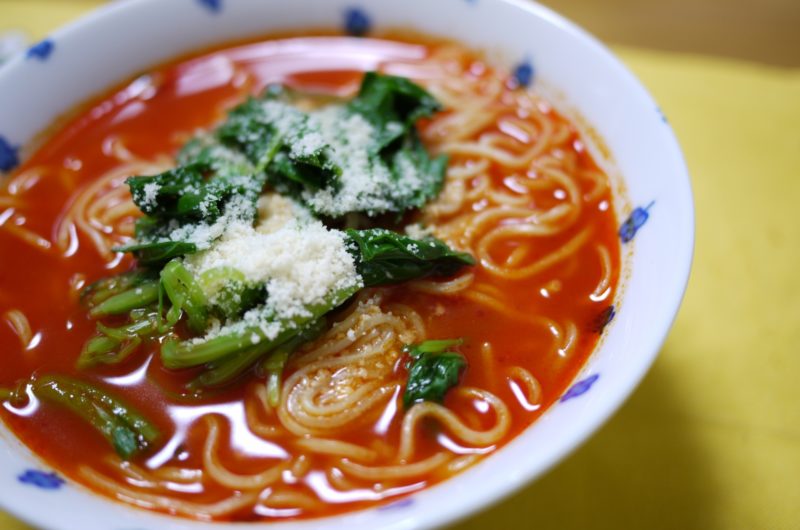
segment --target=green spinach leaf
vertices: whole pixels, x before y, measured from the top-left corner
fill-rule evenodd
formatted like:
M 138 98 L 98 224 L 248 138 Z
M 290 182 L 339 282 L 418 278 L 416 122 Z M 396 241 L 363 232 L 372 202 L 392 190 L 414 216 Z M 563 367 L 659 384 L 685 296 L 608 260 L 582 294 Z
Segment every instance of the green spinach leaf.
M 196 252 L 199 246 L 211 244 L 195 235 L 211 231 L 207 229 L 226 215 L 229 221 L 238 220 L 253 222 L 256 214 L 256 201 L 264 186 L 266 177 L 241 155 L 208 138 L 192 140 L 178 157 L 186 164 L 154 176 L 135 176 L 127 179 L 134 202 L 145 215 L 136 222 L 136 241 L 115 250 L 134 253 L 142 265 L 161 264 L 175 257 Z
M 440 240 L 432 237 L 419 240 L 385 229 L 375 229 L 357 230 L 349 229 L 345 231 L 351 242 L 351 251 L 356 259 L 357 269 L 367 287 L 399 283 L 414 279 L 435 276 L 451 276 L 466 266 L 475 264 L 474 258 L 469 254 L 453 250 Z
M 267 170 L 269 183 L 280 193 L 294 197 L 321 216 L 340 218 L 348 214 L 359 213 L 371 216 L 388 212 L 399 214 L 409 209 L 420 207 L 440 193 L 443 184 L 447 160 L 446 155 L 432 158 L 420 140 L 416 127 L 417 120 L 431 115 L 441 109 L 440 104 L 422 88 L 407 79 L 370 72 L 365 75 L 358 95 L 335 114 L 322 109 L 295 119 L 294 130 L 284 133 L 286 143 Z M 309 138 L 313 138 L 316 148 L 309 153 L 297 148 Z M 293 92 L 284 89 L 282 100 L 291 100 Z M 369 126 L 368 137 L 362 130 Z
M 422 88 L 405 78 L 369 72 L 364 77 L 358 95 L 347 105 L 350 110 L 361 115 L 374 126 L 377 134 L 374 146 L 374 153 L 383 153 L 393 144 L 415 128 L 416 121 L 424 117 L 429 117 L 442 108 L 437 100 Z
M 403 397 L 404 408 L 408 408 L 418 402 L 425 401 L 442 402 L 447 391 L 458 383 L 461 372 L 467 365 L 466 360 L 461 354 L 447 349 L 463 344 L 461 338 L 451 340 L 432 340 L 407 346 L 403 349 L 411 358 L 408 368 L 408 381 Z

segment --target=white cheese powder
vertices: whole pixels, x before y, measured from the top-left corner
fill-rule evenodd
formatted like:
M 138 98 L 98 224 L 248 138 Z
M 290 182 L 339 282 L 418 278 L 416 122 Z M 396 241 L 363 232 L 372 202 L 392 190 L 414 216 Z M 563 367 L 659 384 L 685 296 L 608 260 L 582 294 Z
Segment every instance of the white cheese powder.
M 219 267 L 231 267 L 242 273 L 246 282 L 253 285 L 264 284 L 268 295 L 266 304 L 247 312 L 239 322 L 227 325 L 201 339 L 206 340 L 214 336 L 239 330 L 257 324 L 268 339 L 274 338 L 281 330 L 281 325 L 263 320 L 266 315 L 272 315 L 271 321 L 310 317 L 309 307 L 323 303 L 335 292 L 362 286 L 362 279 L 357 273 L 353 257 L 347 250 L 345 236 L 341 231 L 327 229 L 321 222 L 310 217 L 288 217 L 285 211 L 276 208 L 276 216 L 283 217 L 283 223 L 270 223 L 270 217 L 261 220 L 255 229 L 247 223 L 236 222 L 228 225 L 222 237 L 207 250 L 185 257 L 184 264 L 195 276 Z M 262 212 L 265 203 L 279 204 L 287 199 L 274 199 L 262 199 Z M 271 227 L 269 231 L 262 231 L 265 224 Z
M 306 118 L 295 108 L 285 103 L 272 100 L 263 103 L 266 117 L 286 139 L 290 147 L 290 158 L 309 157 L 324 152 L 332 163 L 341 168 L 340 186 L 332 186 L 316 191 L 305 190 L 302 197 L 315 211 L 337 217 L 352 211 L 377 212 L 395 209 L 392 196 L 406 196 L 422 186 L 422 181 L 413 162 L 405 156 L 400 156 L 398 166 L 402 174 L 396 179 L 385 164 L 381 163 L 373 152 L 377 130 L 361 115 L 348 112 L 344 106 L 333 105 L 309 112 Z M 403 128 L 397 122 L 388 127 Z

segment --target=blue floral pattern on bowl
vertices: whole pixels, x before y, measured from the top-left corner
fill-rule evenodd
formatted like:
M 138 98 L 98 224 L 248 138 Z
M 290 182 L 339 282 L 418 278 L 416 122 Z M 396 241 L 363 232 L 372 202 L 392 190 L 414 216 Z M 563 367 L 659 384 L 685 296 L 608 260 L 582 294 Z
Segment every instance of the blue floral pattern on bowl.
M 34 59 L 42 61 L 46 61 L 54 51 L 55 47 L 55 43 L 50 39 L 45 39 L 30 47 L 27 51 L 26 58 L 30 59 Z
M 19 163 L 19 157 L 18 153 L 19 147 L 14 146 L 1 135 L 0 136 L 0 171 L 7 172 L 13 170 Z
M 582 395 L 588 391 L 600 377 L 600 374 L 595 374 L 572 385 L 560 399 L 559 402 L 564 402 Z
M 346 34 L 359 37 L 364 36 L 370 31 L 372 23 L 370 18 L 363 9 L 356 7 L 352 7 L 345 10 L 344 15 L 344 29 Z
M 614 305 L 612 304 L 601 311 L 593 320 L 590 325 L 590 330 L 600 335 L 616 315 L 616 311 Z
M 215 14 L 221 12 L 222 8 L 222 0 L 196 0 L 201 6 L 205 8 L 209 11 Z
M 20 483 L 27 484 L 45 490 L 56 490 L 61 488 L 65 483 L 64 479 L 55 473 L 32 469 L 28 469 L 18 476 L 17 478 Z
M 633 240 L 638 231 L 647 221 L 649 217 L 649 209 L 655 204 L 654 200 L 644 207 L 638 207 L 634 209 L 628 218 L 621 226 L 619 230 L 619 235 L 622 242 L 627 243 Z
M 530 60 L 525 59 L 514 67 L 512 74 L 512 79 L 516 86 L 523 87 L 528 87 L 532 84 L 534 77 L 534 69 Z
M 415 503 L 411 497 L 407 497 L 385 505 L 378 507 L 378 511 L 384 511 L 391 510 L 408 507 Z

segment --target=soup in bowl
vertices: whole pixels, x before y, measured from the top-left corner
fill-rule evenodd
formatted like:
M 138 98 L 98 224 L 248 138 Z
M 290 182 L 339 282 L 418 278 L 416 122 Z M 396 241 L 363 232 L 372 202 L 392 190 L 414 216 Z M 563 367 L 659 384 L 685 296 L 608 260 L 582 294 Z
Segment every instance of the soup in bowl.
M 2 266 L 3 359 L 0 380 L 7 484 L 19 516 L 49 527 L 194 526 L 205 523 L 259 523 L 301 528 L 338 523 L 357 527 L 429 527 L 467 514 L 544 471 L 598 426 L 636 385 L 658 350 L 682 295 L 691 255 L 691 199 L 680 153 L 660 111 L 630 75 L 605 51 L 577 29 L 538 6 L 508 2 L 443 2 L 435 6 L 370 2 L 357 6 L 331 2 L 263 3 L 198 1 L 179 4 L 134 2 L 111 6 L 38 44 L 0 72 L 5 177 L 0 190 Z M 44 497 L 64 509 L 76 501 L 86 510 L 42 513 L 34 508 Z M 63 85 L 58 97 L 43 89 Z

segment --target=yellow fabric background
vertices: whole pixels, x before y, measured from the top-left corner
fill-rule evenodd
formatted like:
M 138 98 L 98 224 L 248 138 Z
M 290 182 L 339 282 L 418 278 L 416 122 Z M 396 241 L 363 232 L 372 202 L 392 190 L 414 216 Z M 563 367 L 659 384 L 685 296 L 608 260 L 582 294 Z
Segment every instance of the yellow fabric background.
M 692 176 L 697 210 L 696 254 L 692 276 L 682 310 L 657 362 L 638 390 L 614 418 L 573 455 L 541 479 L 491 509 L 453 527 L 459 530 L 502 528 L 550 529 L 621 528 L 783 529 L 800 528 L 800 203 L 800 72 L 719 59 L 617 48 L 617 52 L 653 93 L 674 128 L 684 150 Z M 0 29 L 23 28 L 37 39 L 100 1 L 0 0 Z M 0 512 L 0 528 L 10 530 L 29 528 Z

